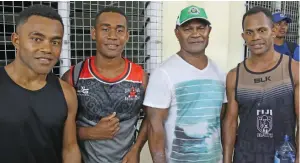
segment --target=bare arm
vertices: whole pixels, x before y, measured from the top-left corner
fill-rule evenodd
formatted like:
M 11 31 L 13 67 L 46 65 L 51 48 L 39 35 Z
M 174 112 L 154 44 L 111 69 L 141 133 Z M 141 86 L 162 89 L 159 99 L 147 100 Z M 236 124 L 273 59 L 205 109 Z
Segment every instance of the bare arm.
M 93 139 L 91 131 L 90 131 L 92 127 L 79 127 L 77 130 L 79 138 L 85 140 L 89 140 Z M 71 71 L 69 70 L 65 72 L 61 78 L 63 80 L 72 85 L 71 78 Z
M 145 116 L 142 122 L 139 132 L 136 142 L 133 147 L 133 148 L 138 150 L 139 153 L 142 149 L 148 138 L 147 132 L 148 130 L 148 122 L 149 122 L 147 114 L 145 114 Z M 145 72 L 144 74 L 143 79 L 143 86 L 145 90 L 146 90 L 148 82 L 148 76 Z M 143 109 L 145 113 L 147 113 L 146 111 L 146 107 L 143 108 Z
M 223 135 L 222 141 L 224 153 L 223 152 L 224 158 L 224 163 L 231 163 L 232 161 L 232 157 L 236 136 L 237 123 L 238 115 L 238 104 L 236 100 L 235 99 L 235 90 L 236 74 L 236 70 L 234 69 L 228 73 L 226 81 L 226 91 L 228 102 L 227 110 L 226 111 L 222 126 L 222 137 Z
M 227 103 L 223 103 L 220 114 L 220 124 L 221 130 L 222 130 L 224 118 L 226 113 L 227 105 Z M 223 135 L 221 132 L 221 140 L 223 140 Z
M 294 99 L 295 105 L 295 110 L 297 126 L 296 139 L 296 153 L 297 151 L 296 159 L 297 159 L 296 163 L 299 163 L 299 97 L 300 99 L 299 94 L 299 62 L 297 62 L 293 60 L 292 63 L 292 70 L 293 78 L 295 89 Z
M 61 78 L 61 79 L 71 85 L 72 85 L 71 81 L 71 77 L 70 68 L 69 70 L 65 72 Z
M 220 121 L 222 125 L 224 119 L 227 107 L 227 103 L 223 103 L 220 114 Z
M 65 82 L 61 80 L 60 81 L 60 82 L 62 86 L 65 98 L 67 103 L 68 109 L 68 113 L 67 118 L 65 122 L 63 140 L 63 162 L 66 163 L 80 163 L 81 161 L 81 156 L 79 148 L 77 143 L 76 132 L 76 124 L 75 122 L 78 104 L 77 101 L 77 97 L 74 88 Z
M 146 114 L 145 116 L 140 127 L 138 136 L 136 142 L 133 146 L 132 148 L 137 150 L 139 152 L 141 151 L 144 145 L 148 139 L 148 134 L 147 136 L 148 128 L 148 124 L 149 122 L 148 117 Z M 146 110 L 145 107 L 144 110 Z
M 90 130 L 91 130 L 92 127 L 80 127 L 76 130 L 78 130 L 77 132 L 80 139 L 87 140 L 89 140 L 94 139 Z M 71 78 L 71 71 L 69 70 L 65 72 L 61 78 L 63 80 L 72 85 Z
M 166 163 L 165 146 L 165 138 L 164 121 L 166 120 L 168 113 L 168 109 L 161 109 L 148 107 L 147 110 L 147 115 L 149 118 L 148 137 L 149 143 L 148 141 L 151 154 L 153 161 L 153 163 Z

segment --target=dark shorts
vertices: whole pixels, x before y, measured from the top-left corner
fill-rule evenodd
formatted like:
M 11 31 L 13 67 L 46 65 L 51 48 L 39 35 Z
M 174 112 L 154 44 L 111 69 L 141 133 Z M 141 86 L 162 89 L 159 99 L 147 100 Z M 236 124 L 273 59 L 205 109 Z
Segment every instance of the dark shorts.
M 245 151 L 238 150 L 236 149 L 234 154 L 233 163 L 274 163 L 274 154 L 272 153 L 253 153 Z

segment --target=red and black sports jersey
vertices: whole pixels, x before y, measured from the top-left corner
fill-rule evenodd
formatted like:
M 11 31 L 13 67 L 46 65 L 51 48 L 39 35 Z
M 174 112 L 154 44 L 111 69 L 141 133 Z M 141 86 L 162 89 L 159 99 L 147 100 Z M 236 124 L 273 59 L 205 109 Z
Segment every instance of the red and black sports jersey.
M 106 78 L 100 74 L 95 66 L 95 61 L 96 57 L 90 57 L 83 63 L 81 71 L 79 75 L 78 81 L 75 87 L 76 88 L 79 104 L 77 120 L 77 124 L 80 126 L 95 126 L 102 118 L 115 112 L 120 121 L 120 129 L 116 136 L 111 140 L 99 140 L 95 141 L 91 140 L 82 141 L 81 146 L 84 161 L 88 163 L 99 162 L 119 162 L 129 149 L 135 140 L 135 126 L 138 119 L 139 112 L 142 106 L 145 91 L 142 84 L 143 80 L 144 72 L 141 66 L 133 63 L 124 58 L 126 65 L 124 70 L 120 75 L 115 78 L 111 79 Z M 71 73 L 72 75 L 73 68 L 71 68 Z

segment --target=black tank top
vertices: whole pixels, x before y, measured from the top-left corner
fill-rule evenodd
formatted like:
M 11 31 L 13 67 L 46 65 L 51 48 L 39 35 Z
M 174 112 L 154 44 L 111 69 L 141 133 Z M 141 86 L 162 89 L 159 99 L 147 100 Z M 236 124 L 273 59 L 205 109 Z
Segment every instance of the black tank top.
M 67 115 L 67 106 L 59 80 L 54 74 L 50 73 L 47 77 L 47 84 L 42 89 L 35 91 L 31 91 L 23 88 L 16 84 L 8 75 L 3 67 L 0 68 L 0 145 L 0 163 L 62 163 L 62 144 L 64 123 Z
M 294 86 L 292 78 L 291 65 L 291 58 L 285 55 L 282 55 L 276 66 L 268 71 L 260 73 L 250 71 L 247 67 L 244 62 L 238 65 L 237 70 L 236 101 L 237 100 L 239 107 L 239 115 L 240 121 L 235 149 L 234 163 L 273 163 L 274 159 L 275 149 L 282 143 L 285 134 L 289 135 L 292 143 L 295 147 L 295 129 L 296 125 L 294 101 Z

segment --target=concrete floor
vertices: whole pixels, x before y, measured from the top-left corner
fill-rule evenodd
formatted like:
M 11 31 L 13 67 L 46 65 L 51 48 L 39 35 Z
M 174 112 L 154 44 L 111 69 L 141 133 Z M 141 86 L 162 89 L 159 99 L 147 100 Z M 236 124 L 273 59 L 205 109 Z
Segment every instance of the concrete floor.
M 148 145 L 148 142 L 146 142 L 142 151 L 141 152 L 140 159 L 140 163 L 153 163 L 152 160 Z

